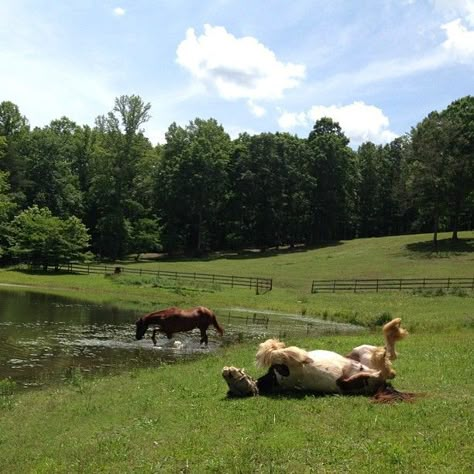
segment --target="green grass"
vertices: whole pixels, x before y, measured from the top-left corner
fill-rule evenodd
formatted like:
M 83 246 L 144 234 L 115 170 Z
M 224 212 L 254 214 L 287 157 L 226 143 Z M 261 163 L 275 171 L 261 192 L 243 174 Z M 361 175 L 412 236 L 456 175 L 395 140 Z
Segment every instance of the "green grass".
M 139 262 L 136 267 L 244 275 L 260 275 L 274 278 L 274 291 L 258 296 L 251 291 L 181 285 L 177 288 L 156 286 L 154 281 L 78 275 L 35 275 L 7 269 L 0 271 L 0 282 L 31 285 L 37 290 L 57 293 L 144 310 L 169 304 L 204 304 L 216 309 L 235 306 L 293 312 L 367 325 L 368 330 L 362 335 L 313 338 L 294 338 L 284 341 L 310 349 L 323 348 L 345 353 L 360 343 L 381 343 L 380 328 L 369 329 L 385 317 L 401 317 L 411 336 L 399 345 L 400 358 L 394 363 L 398 374 L 394 382 L 397 389 L 425 394 L 415 402 L 387 406 L 373 404 L 367 397 L 340 397 L 286 396 L 226 399 L 226 386 L 220 374 L 223 365 L 243 366 L 254 376 L 261 375 L 254 366 L 255 344 L 246 343 L 224 348 L 196 361 L 139 370 L 112 377 L 88 379 L 75 372 L 67 385 L 19 395 L 7 381 L 0 384 L 0 472 L 13 473 L 95 472 L 286 473 L 394 472 L 469 473 L 474 471 L 473 426 L 474 297 L 472 292 L 454 294 L 370 293 L 309 294 L 310 282 L 314 278 L 424 277 L 474 277 L 474 232 L 464 232 L 457 247 L 451 248 L 442 240 L 440 254 L 434 256 L 427 245 L 429 235 L 356 240 L 318 249 L 253 257 L 215 256 L 206 260 Z
M 282 396 L 241 399 L 226 399 L 226 384 L 220 376 L 222 366 L 230 363 L 246 367 L 251 374 L 259 375 L 252 363 L 256 347 L 244 344 L 225 349 L 195 362 L 160 367 L 91 381 L 79 380 L 70 386 L 17 396 L 12 406 L 2 409 L 0 420 L 0 471 L 9 473 L 42 472 L 239 472 L 243 473 L 294 472 L 438 472 L 467 473 L 473 468 L 472 432 L 473 383 L 471 370 L 473 330 L 460 333 L 438 334 L 421 334 L 400 343 L 400 358 L 396 364 L 399 375 L 396 381 L 397 388 L 424 394 L 417 402 L 389 406 L 375 405 L 366 397 L 313 396 L 289 397 Z M 287 341 L 308 348 L 316 345 L 344 352 L 357 344 L 378 339 L 379 335 L 324 338 L 318 340 L 298 339 Z
M 217 309 L 236 307 L 289 312 L 369 325 L 386 311 L 393 317 L 402 317 L 412 330 L 433 327 L 437 330 L 447 325 L 460 328 L 473 324 L 473 291 L 464 292 L 465 297 L 452 294 L 438 297 L 406 292 L 367 293 L 363 294 L 343 293 L 310 294 L 312 278 L 437 277 L 474 277 L 474 232 L 462 232 L 460 243 L 452 248 L 448 246 L 448 234 L 441 234 L 440 254 L 433 255 L 427 246 L 431 235 L 419 235 L 353 240 L 317 249 L 288 252 L 248 255 L 214 255 L 204 260 L 163 260 L 120 264 L 138 268 L 241 275 L 258 275 L 274 278 L 274 289 L 263 295 L 256 295 L 254 290 L 194 285 L 184 282 L 174 288 L 171 281 L 158 283 L 148 276 L 121 276 L 49 274 L 40 275 L 6 269 L 0 270 L 0 282 L 34 286 L 38 290 L 61 294 L 71 294 L 87 300 L 113 304 L 145 312 L 168 305 L 189 306 L 202 304 Z

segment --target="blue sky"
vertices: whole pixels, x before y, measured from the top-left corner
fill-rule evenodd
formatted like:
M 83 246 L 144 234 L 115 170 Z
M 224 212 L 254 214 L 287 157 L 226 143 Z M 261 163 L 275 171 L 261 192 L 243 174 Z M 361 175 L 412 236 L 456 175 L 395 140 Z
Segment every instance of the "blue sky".
M 137 94 L 152 105 L 151 120 L 145 125 L 145 133 L 154 144 L 164 142 L 164 134 L 172 121 L 184 126 L 195 118 L 215 118 L 233 138 L 245 131 L 251 133 L 286 131 L 306 138 L 317 118 L 329 115 L 339 122 L 354 147 L 366 140 L 385 143 L 407 132 L 433 110 L 441 110 L 458 97 L 474 94 L 474 0 L 172 0 L 77 0 L 0 0 L 0 101 L 9 100 L 17 104 L 33 126 L 43 126 L 64 115 L 80 124 L 93 125 L 95 117 L 112 110 L 115 96 Z

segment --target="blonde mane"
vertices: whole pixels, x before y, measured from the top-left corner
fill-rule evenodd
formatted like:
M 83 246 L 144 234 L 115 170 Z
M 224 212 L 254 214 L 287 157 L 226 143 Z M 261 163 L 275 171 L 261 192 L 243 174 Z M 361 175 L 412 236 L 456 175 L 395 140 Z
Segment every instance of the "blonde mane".
M 277 339 L 270 339 L 258 345 L 260 346 L 256 355 L 256 366 L 259 368 L 266 368 L 276 364 L 280 364 L 292 366 L 311 363 L 312 359 L 308 355 L 306 350 L 293 346 L 288 347 L 282 342 Z

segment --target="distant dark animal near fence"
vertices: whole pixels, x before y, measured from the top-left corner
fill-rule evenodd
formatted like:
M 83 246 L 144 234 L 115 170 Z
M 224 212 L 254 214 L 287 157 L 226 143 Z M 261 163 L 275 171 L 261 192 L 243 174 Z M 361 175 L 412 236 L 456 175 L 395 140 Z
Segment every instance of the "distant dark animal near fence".
M 127 266 L 122 267 L 102 265 L 96 265 L 73 263 L 64 263 L 56 266 L 55 271 L 59 270 L 83 274 L 133 275 L 150 276 L 169 282 L 173 281 L 182 283 L 191 282 L 204 285 L 211 285 L 226 286 L 232 288 L 255 289 L 257 295 L 264 294 L 272 289 L 272 279 L 270 278 L 239 276 L 233 275 L 210 274 L 195 272 L 180 272 L 168 270 L 154 270 L 134 268 Z M 32 270 L 37 269 L 37 266 L 29 265 Z
M 211 310 L 202 306 L 185 310 L 175 307 L 153 312 L 146 315 L 136 321 L 136 340 L 142 339 L 149 326 L 154 326 L 152 337 L 153 342 L 156 346 L 156 332 L 164 333 L 168 339 L 172 338 L 174 333 L 191 331 L 196 328 L 200 329 L 201 335 L 200 343 L 208 344 L 207 328 L 212 325 L 221 336 L 225 332 L 220 324 L 219 324 L 215 315 Z

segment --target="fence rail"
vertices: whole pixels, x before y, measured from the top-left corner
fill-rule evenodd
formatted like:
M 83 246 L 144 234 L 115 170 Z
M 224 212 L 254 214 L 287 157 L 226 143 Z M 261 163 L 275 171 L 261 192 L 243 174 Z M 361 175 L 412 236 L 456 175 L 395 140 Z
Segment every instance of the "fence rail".
M 341 280 L 313 280 L 312 284 L 311 293 L 346 291 L 354 292 L 396 290 L 400 291 L 404 290 L 439 289 L 449 289 L 454 288 L 474 290 L 474 277 L 470 278 L 410 278 L 388 279 L 363 279 Z
M 54 269 L 70 272 L 85 274 L 115 274 L 138 275 L 148 275 L 175 281 L 192 281 L 207 284 L 212 284 L 228 286 L 232 288 L 237 287 L 255 289 L 256 294 L 263 294 L 272 290 L 272 279 L 268 278 L 227 275 L 199 273 L 200 272 L 183 272 L 164 270 L 155 270 L 141 269 L 117 266 L 97 265 L 93 265 L 73 263 L 56 265 Z

